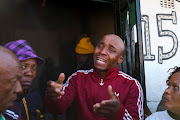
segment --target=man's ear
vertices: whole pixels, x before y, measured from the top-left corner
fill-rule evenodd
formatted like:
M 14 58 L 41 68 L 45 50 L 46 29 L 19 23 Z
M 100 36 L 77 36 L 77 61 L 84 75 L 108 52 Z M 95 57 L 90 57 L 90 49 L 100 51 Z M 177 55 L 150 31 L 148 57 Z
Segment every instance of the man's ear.
M 117 63 L 118 64 L 122 63 L 123 59 L 123 56 L 120 56 Z

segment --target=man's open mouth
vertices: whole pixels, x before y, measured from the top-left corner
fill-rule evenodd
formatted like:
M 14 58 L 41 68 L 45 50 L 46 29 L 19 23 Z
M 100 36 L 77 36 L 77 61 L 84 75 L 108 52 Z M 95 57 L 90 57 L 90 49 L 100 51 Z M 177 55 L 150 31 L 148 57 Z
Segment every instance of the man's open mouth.
M 98 57 L 97 56 L 97 61 L 100 63 L 106 63 L 107 61 L 105 59 Z

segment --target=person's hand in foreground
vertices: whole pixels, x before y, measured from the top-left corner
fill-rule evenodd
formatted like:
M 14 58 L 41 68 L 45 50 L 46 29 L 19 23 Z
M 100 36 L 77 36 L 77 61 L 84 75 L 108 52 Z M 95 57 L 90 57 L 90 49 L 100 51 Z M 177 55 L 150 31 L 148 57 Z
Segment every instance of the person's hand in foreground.
M 114 93 L 112 89 L 112 87 L 110 84 L 108 87 L 108 93 L 110 97 L 110 99 L 108 100 L 104 100 L 100 103 L 96 103 L 93 107 L 95 113 L 98 115 L 102 116 L 106 118 L 109 118 L 116 114 L 119 110 L 120 108 L 120 101 L 116 95 Z
M 57 81 L 50 81 L 52 80 L 48 81 L 47 94 L 47 96 L 49 100 L 56 101 L 56 100 L 61 98 L 63 94 L 64 95 L 65 94 L 63 90 L 62 91 L 63 87 L 63 82 L 65 78 L 65 74 L 64 73 L 60 73 L 59 77 Z

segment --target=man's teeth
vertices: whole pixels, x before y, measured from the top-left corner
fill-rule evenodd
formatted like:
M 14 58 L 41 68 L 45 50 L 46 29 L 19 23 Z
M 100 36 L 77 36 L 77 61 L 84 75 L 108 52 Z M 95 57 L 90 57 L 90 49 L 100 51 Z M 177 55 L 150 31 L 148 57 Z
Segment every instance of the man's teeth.
M 100 63 L 105 63 L 105 60 L 100 58 L 97 58 L 97 61 L 102 62 Z

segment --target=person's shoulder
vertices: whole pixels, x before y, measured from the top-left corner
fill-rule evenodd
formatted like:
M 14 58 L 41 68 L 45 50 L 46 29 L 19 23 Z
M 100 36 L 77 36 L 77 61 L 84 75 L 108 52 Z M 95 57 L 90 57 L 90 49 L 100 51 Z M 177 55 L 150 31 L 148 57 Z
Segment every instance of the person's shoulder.
M 132 80 L 136 80 L 136 79 L 129 75 L 121 71 L 120 70 L 118 75 L 124 78 L 125 79 Z
M 90 70 L 78 70 L 71 75 L 70 77 L 77 76 L 86 75 L 93 72 L 93 69 L 88 69 Z
M 92 70 L 94 69 L 91 69 L 87 70 L 78 70 L 77 73 L 80 74 L 88 74 L 94 71 Z
M 124 82 L 137 83 L 139 83 L 139 81 L 131 76 L 121 71 L 119 71 L 118 75 L 122 81 L 123 79 L 124 81 Z
M 168 115 L 167 111 L 158 111 L 160 112 L 156 112 L 147 117 L 146 120 L 163 120 L 165 119 L 170 120 L 174 120 Z
M 152 114 L 145 119 L 146 120 L 158 120 L 159 118 L 159 114 L 162 114 L 160 112 L 156 112 Z
M 141 85 L 138 80 L 125 73 L 121 71 L 119 71 L 119 75 L 118 73 L 120 83 L 123 84 L 128 87 L 131 88 L 138 90 L 142 92 L 142 88 Z

